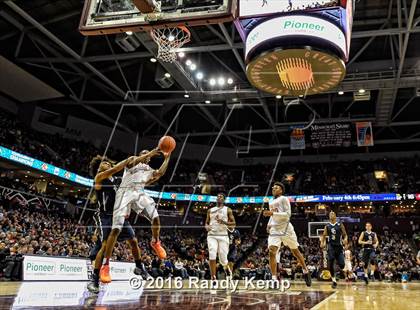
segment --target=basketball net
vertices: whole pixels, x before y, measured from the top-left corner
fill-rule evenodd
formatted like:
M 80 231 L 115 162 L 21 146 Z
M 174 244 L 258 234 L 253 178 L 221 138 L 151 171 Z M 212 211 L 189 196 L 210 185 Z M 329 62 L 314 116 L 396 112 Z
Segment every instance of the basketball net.
M 185 26 L 177 26 L 179 27 L 156 28 L 151 29 L 151 36 L 153 40 L 154 40 L 158 47 L 158 51 L 157 58 L 165 62 L 172 63 L 177 59 L 176 51 L 184 45 L 184 44 L 189 42 L 191 37 L 190 32 Z

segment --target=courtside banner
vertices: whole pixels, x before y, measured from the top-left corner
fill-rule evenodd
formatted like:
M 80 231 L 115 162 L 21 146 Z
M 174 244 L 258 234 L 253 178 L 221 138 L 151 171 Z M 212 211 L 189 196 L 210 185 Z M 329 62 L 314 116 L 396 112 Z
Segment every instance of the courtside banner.
M 134 276 L 135 263 L 121 262 L 110 262 L 110 270 L 111 278 L 114 280 L 128 280 L 132 277 Z
M 4 147 L 0 146 L 0 157 L 22 164 L 41 171 L 50 174 L 57 176 L 62 178 L 82 185 L 89 186 L 93 186 L 93 180 L 88 178 L 83 177 L 74 173 L 44 162 L 33 158 L 29 156 L 19 153 Z
M 88 269 L 87 260 L 83 259 L 62 258 L 42 256 L 24 256 L 23 267 L 23 280 L 75 280 L 79 281 L 88 280 Z
M 54 257 L 29 255 L 31 256 L 24 256 L 23 267 L 23 280 L 38 281 L 64 281 L 62 280 L 71 281 L 85 281 L 89 280 L 89 275 L 90 261 L 85 259 Z M 135 267 L 135 263 L 119 262 L 110 262 L 110 266 L 111 276 L 113 280 L 129 280 L 134 275 L 133 271 Z

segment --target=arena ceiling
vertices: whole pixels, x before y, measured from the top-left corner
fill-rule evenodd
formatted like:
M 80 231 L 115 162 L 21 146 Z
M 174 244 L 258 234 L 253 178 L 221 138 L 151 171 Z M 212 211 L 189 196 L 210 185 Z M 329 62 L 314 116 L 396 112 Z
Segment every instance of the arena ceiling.
M 173 64 L 153 63 L 149 60 L 156 54 L 156 48 L 146 33 L 135 34 L 142 44 L 133 52 L 124 52 L 115 42 L 115 35 L 85 37 L 78 32 L 78 25 L 84 1 L 76 0 L 37 0 L 33 1 L 0 1 L 0 54 L 63 94 L 63 98 L 38 101 L 34 104 L 56 111 L 112 125 L 124 103 L 118 127 L 131 132 L 139 132 L 141 136 L 159 137 L 172 124 L 169 132 L 179 138 L 189 136 L 190 142 L 208 144 L 223 130 L 217 145 L 232 147 L 245 146 L 252 126 L 252 146 L 286 147 L 289 142 L 289 125 L 308 121 L 312 113 L 302 105 L 290 108 L 288 115 L 284 115 L 285 106 L 283 100 L 257 91 L 247 82 L 243 57 L 243 43 L 232 23 L 193 27 L 191 42 L 181 49 L 187 55 L 182 62 Z M 348 72 L 339 89 L 329 93 L 304 98 L 316 112 L 318 122 L 340 122 L 365 120 L 374 122 L 375 149 L 383 151 L 398 149 L 417 149 L 420 142 L 419 98 L 415 90 L 420 87 L 420 13 L 418 0 L 358 0 L 356 4 Z M 206 76 L 228 76 L 234 79 L 234 86 L 211 92 L 207 84 L 194 80 L 184 64 L 186 58 L 192 59 Z M 157 69 L 170 73 L 175 82 L 169 89 L 163 89 L 154 81 Z M 352 94 L 362 88 L 372 92 L 368 101 L 355 101 Z M 127 99 L 128 90 L 142 90 Z M 233 103 L 242 104 L 232 112 Z M 337 90 L 345 91 L 343 95 L 338 95 Z M 184 97 L 186 90 L 190 98 Z

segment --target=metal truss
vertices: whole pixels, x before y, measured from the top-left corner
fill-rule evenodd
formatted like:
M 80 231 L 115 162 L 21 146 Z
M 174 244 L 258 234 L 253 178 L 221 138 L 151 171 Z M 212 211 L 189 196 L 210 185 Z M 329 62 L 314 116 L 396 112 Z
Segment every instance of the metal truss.
M 27 22 L 25 26 L 6 10 L 0 11 L 0 16 L 18 29 L 0 37 L 0 42 L 18 37 L 15 54 L 15 61 L 33 66 L 50 70 L 61 80 L 71 100 L 57 100 L 57 104 L 75 104 L 80 105 L 110 123 L 113 119 L 94 106 L 107 105 L 115 105 L 131 103 L 150 119 L 147 132 L 154 128 L 168 128 L 168 124 L 163 120 L 163 116 L 171 111 L 173 107 L 185 104 L 202 103 L 206 98 L 207 94 L 189 75 L 179 64 L 161 64 L 183 91 L 192 92 L 190 98 L 174 98 L 170 96 L 166 99 L 148 99 L 139 101 L 139 94 L 124 100 L 126 92 L 140 90 L 143 67 L 142 63 L 148 58 L 156 54 L 156 47 L 146 33 L 138 35 L 147 51 L 127 53 L 117 53 L 106 36 L 108 52 L 100 55 L 86 56 L 85 52 L 89 43 L 89 38 L 84 38 L 81 51 L 76 51 L 46 28 L 46 25 L 55 23 L 77 16 L 75 11 L 68 12 L 51 19 L 39 22 L 12 1 L 4 1 L 7 7 Z M 389 0 L 386 17 L 366 20 L 355 20 L 353 24 L 362 26 L 371 25 L 379 27 L 373 30 L 354 31 L 351 39 L 365 42 L 348 62 L 349 73 L 338 88 L 330 91 L 331 95 L 339 90 L 346 92 L 354 92 L 362 88 L 370 90 L 379 90 L 377 106 L 382 105 L 381 109 L 377 109 L 376 118 L 352 116 L 351 120 L 370 119 L 374 122 L 378 120 L 378 125 L 395 127 L 395 121 L 415 98 L 410 99 L 399 110 L 393 111 L 399 88 L 420 88 L 419 70 L 412 65 L 420 62 L 420 57 L 407 58 L 408 45 L 411 37 L 420 32 L 420 16 L 416 16 L 417 0 L 412 0 L 409 9 L 405 0 Z M 216 26 L 205 26 L 222 43 L 212 44 L 199 40 L 199 36 L 192 31 L 196 45 L 183 47 L 179 51 L 201 55 L 205 53 L 233 75 L 238 80 L 240 92 L 226 92 L 219 94 L 212 94 L 212 102 L 225 102 L 236 98 L 240 100 L 253 100 L 261 106 L 263 112 L 258 114 L 266 123 L 268 129 L 260 129 L 267 133 L 272 132 L 276 133 L 273 137 L 276 144 L 280 144 L 277 134 L 283 132 L 273 119 L 268 100 L 274 96 L 255 91 L 245 79 L 245 64 L 241 53 L 243 42 L 235 42 L 235 30 L 232 25 L 220 24 Z M 359 59 L 378 37 L 388 37 L 392 60 L 364 62 Z M 213 132 L 202 132 L 192 133 L 190 137 L 213 135 L 221 129 L 222 123 L 205 105 L 196 105 L 194 109 L 206 118 L 213 128 Z M 216 53 L 220 51 L 231 51 L 242 72 L 233 71 Z M 87 100 L 85 95 L 91 84 L 100 89 L 108 96 L 110 100 Z M 24 40 L 30 40 L 40 53 L 39 57 L 25 57 L 20 53 Z M 248 134 L 248 130 L 224 131 L 232 147 L 236 147 L 236 143 L 230 137 L 244 140 L 243 134 Z M 135 82 L 128 80 L 125 69 L 138 63 L 138 75 Z M 124 83 L 120 85 L 106 76 L 106 72 L 117 71 Z M 163 105 L 163 112 L 159 117 L 150 111 L 147 105 Z M 98 62 L 111 62 L 109 66 L 99 69 L 93 65 Z M 329 106 L 329 116 L 334 102 L 329 95 L 327 102 Z M 121 122 L 118 127 L 129 132 L 133 131 Z M 75 75 L 67 81 L 62 74 Z M 418 122 L 405 122 L 418 127 Z M 329 117 L 321 121 L 337 121 Z M 259 132 L 254 128 L 253 133 Z

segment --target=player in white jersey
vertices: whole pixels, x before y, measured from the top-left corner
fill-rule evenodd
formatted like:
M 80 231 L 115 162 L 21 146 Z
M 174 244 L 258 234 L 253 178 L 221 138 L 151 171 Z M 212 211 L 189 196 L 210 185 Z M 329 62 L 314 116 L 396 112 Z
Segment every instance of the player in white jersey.
M 134 158 L 125 168 L 121 184 L 117 191 L 115 201 L 113 213 L 113 224 L 111 232 L 108 238 L 105 250 L 104 261 L 100 271 L 100 278 L 103 283 L 108 283 L 112 281 L 109 272 L 109 261 L 113 251 L 115 244 L 123 226 L 125 219 L 129 217 L 132 210 L 148 219 L 152 224 L 152 237 L 151 246 L 160 259 L 166 259 L 166 251 L 161 245 L 159 238 L 160 228 L 160 223 L 159 216 L 156 209 L 154 200 L 144 192 L 144 187 L 157 181 L 166 172 L 171 154 L 164 154 L 165 159 L 160 168 L 157 170 L 152 169 L 148 164 L 151 158 L 162 152 L 157 149 L 150 151 L 142 151 L 139 156 Z
M 228 276 L 231 276 L 231 272 L 228 265 L 229 239 L 228 230 L 233 231 L 236 224 L 235 219 L 233 215 L 232 210 L 224 205 L 225 196 L 222 192 L 217 195 L 217 206 L 214 207 L 208 210 L 205 227 L 208 232 L 207 243 L 208 241 L 210 271 L 212 280 L 216 280 L 216 270 L 217 268 L 216 259 L 218 255 L 219 261 L 223 267 Z
M 347 280 L 349 280 L 353 279 L 353 273 L 351 259 L 352 261 L 352 256 L 351 252 L 350 247 L 348 244 L 345 251 L 344 250 L 345 262 L 345 266 L 343 270 L 345 273 Z
M 283 242 L 287 246 L 298 261 L 303 270 L 304 278 L 307 286 L 311 286 L 311 277 L 302 254 L 299 249 L 299 244 L 293 226 L 290 222 L 291 212 L 291 208 L 290 203 L 287 197 L 283 196 L 284 190 L 284 185 L 279 182 L 275 182 L 272 188 L 272 191 L 274 198 L 269 204 L 270 210 L 264 210 L 263 215 L 270 218 L 268 225 L 269 234 L 268 241 L 269 255 L 270 267 L 273 279 L 273 280 L 277 280 L 277 261 L 276 256 Z

